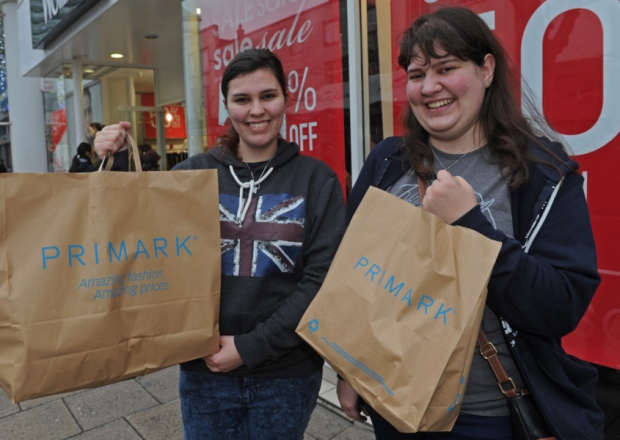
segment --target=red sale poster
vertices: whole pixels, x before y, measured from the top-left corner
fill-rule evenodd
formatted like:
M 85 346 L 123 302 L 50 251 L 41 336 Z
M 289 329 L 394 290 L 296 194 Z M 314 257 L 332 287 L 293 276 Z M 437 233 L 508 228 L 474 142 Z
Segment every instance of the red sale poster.
M 201 17 L 200 32 L 206 106 L 207 144 L 213 146 L 226 129 L 227 114 L 222 102 L 220 87 L 223 70 L 236 53 L 251 47 L 268 48 L 278 55 L 288 76 L 288 86 L 289 96 L 286 116 L 282 132 L 284 138 L 299 145 L 301 152 L 321 159 L 334 169 L 344 187 L 345 169 L 344 99 L 342 73 L 342 57 L 339 0 L 251 0 L 241 1 L 219 0 L 202 0 L 201 5 Z
M 576 330 L 563 340 L 564 349 L 585 360 L 620 370 L 620 288 L 620 259 L 617 252 L 620 247 L 620 200 L 614 193 L 620 185 L 620 174 L 617 169 L 620 153 L 620 88 L 614 82 L 620 69 L 620 4 L 617 0 L 589 2 L 573 0 L 505 0 L 435 2 L 419 0 L 392 3 L 391 19 L 394 60 L 393 69 L 393 110 L 395 117 L 394 132 L 401 135 L 402 129 L 397 117 L 407 103 L 405 95 L 406 73 L 395 63 L 398 52 L 397 36 L 418 16 L 447 4 L 468 7 L 483 17 L 503 43 L 515 65 L 538 100 L 537 104 L 543 111 L 552 127 L 563 136 L 572 150 L 586 181 L 585 188 L 597 247 L 599 271 L 602 277 L 602 282 L 589 309 Z
M 164 131 L 166 139 L 185 139 L 187 136 L 186 130 L 185 111 L 183 106 L 175 105 L 168 105 L 164 107 Z M 144 119 L 144 137 L 148 139 L 157 139 L 157 118 L 155 112 L 145 112 L 143 117 Z M 151 93 L 141 93 L 142 105 L 151 107 L 154 106 L 154 95 Z
M 63 108 L 52 112 L 51 115 L 51 121 L 52 145 L 51 150 L 53 153 L 63 137 L 65 135 L 67 126 L 66 119 L 66 110 Z

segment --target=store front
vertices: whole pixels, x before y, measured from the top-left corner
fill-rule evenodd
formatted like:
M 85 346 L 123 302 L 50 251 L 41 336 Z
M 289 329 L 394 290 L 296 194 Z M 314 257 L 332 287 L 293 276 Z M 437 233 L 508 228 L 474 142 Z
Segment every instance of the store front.
M 568 139 L 587 182 L 586 191 L 590 205 L 603 284 L 578 330 L 564 341 L 567 350 L 588 361 L 620 370 L 620 303 L 615 292 L 620 289 L 620 260 L 617 256 L 620 205 L 610 192 L 620 184 L 614 165 L 620 156 L 620 95 L 620 89 L 611 83 L 620 69 L 617 22 L 620 17 L 620 3 L 616 0 L 581 2 L 558 0 L 401 1 L 361 0 L 73 0 L 61 8 L 73 6 L 72 21 L 49 40 L 39 40 L 33 50 L 35 5 L 58 5 L 63 2 L 24 0 L 18 7 L 21 37 L 32 41 L 21 70 L 28 76 L 45 77 L 50 99 L 46 104 L 50 170 L 61 172 L 85 134 L 86 90 L 91 92 L 92 117 L 107 125 L 123 119 L 133 121 L 137 141 L 155 146 L 162 157 L 162 170 L 175 162 L 168 157 L 197 154 L 213 144 L 227 126 L 219 88 L 223 69 L 236 53 L 250 47 L 267 47 L 279 55 L 288 74 L 290 98 L 282 136 L 299 144 L 302 153 L 322 159 L 337 172 L 344 187 L 357 176 L 367 154 L 384 137 L 402 134 L 400 116 L 405 105 L 405 73 L 397 66 L 398 36 L 416 16 L 446 4 L 467 6 L 482 16 L 502 41 L 533 90 L 552 126 Z M 122 59 L 110 59 L 112 52 L 124 55 Z
M 87 128 L 92 121 L 105 125 L 128 119 L 134 126 L 134 136 L 138 144 L 151 146 L 161 156 L 160 169 L 166 169 L 175 163 L 174 158 L 188 156 L 188 137 L 186 127 L 183 58 L 183 30 L 181 1 L 142 1 L 71 0 L 67 1 L 33 0 L 19 3 L 17 11 L 20 46 L 22 50 L 21 70 L 26 76 L 42 77 L 41 86 L 44 102 L 45 126 L 45 148 L 48 158 L 48 171 L 66 172 L 80 142 L 91 141 Z
M 407 104 L 405 93 L 406 74 L 397 64 L 399 34 L 418 16 L 445 5 L 463 5 L 478 13 L 496 33 L 528 83 L 552 127 L 565 137 L 581 167 L 586 180 L 585 190 L 590 206 L 603 282 L 596 297 L 578 329 L 563 341 L 566 349 L 580 358 L 620 370 L 620 310 L 620 302 L 614 292 L 620 289 L 620 260 L 617 256 L 617 232 L 620 228 L 620 203 L 609 203 L 610 189 L 620 185 L 620 176 L 609 168 L 620 153 L 620 88 L 611 86 L 612 72 L 620 72 L 620 59 L 614 51 L 620 40 L 614 20 L 620 18 L 620 2 L 601 0 L 586 3 L 559 1 L 439 1 L 423 0 L 408 1 L 268 0 L 196 0 L 183 2 L 188 12 L 196 11 L 204 87 L 207 140 L 211 146 L 222 132 L 226 119 L 219 90 L 222 70 L 236 53 L 248 47 L 268 47 L 280 56 L 289 75 L 289 89 L 291 94 L 283 136 L 298 143 L 302 152 L 324 159 L 342 178 L 349 174 L 355 179 L 360 163 L 374 145 L 385 137 L 403 134 L 401 115 Z
M 207 134 L 207 145 L 214 145 L 226 128 L 227 114 L 222 102 L 220 86 L 223 70 L 235 54 L 249 47 L 268 48 L 278 54 L 288 75 L 289 98 L 285 122 L 281 132 L 284 137 L 298 144 L 302 153 L 316 157 L 328 163 L 337 173 L 344 187 L 347 170 L 345 159 L 346 142 L 345 135 L 350 129 L 345 92 L 348 96 L 344 65 L 347 60 L 343 55 L 343 48 L 347 47 L 341 40 L 347 26 L 342 24 L 346 16 L 339 0 L 319 0 L 252 2 L 237 2 L 225 0 L 199 0 L 185 3 L 190 4 L 199 17 L 195 31 L 200 43 L 200 52 L 191 55 L 199 56 L 202 67 Z

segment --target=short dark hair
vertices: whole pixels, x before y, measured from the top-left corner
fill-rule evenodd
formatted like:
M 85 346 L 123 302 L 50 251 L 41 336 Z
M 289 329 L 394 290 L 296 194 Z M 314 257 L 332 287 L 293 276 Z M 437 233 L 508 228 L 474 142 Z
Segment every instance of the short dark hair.
M 77 154 L 81 157 L 85 157 L 86 153 L 91 152 L 92 150 L 92 145 L 86 142 L 82 142 L 78 145 L 77 150 Z
M 238 76 L 254 72 L 261 69 L 268 69 L 273 73 L 279 84 L 286 99 L 287 97 L 286 78 L 281 61 L 275 54 L 268 49 L 261 49 L 251 48 L 237 54 L 226 67 L 223 74 L 221 85 L 221 89 L 224 99 L 226 100 L 230 81 Z
M 279 84 L 285 99 L 288 99 L 286 76 L 280 59 L 272 52 L 268 49 L 261 49 L 251 48 L 237 54 L 226 67 L 223 74 L 221 86 L 221 91 L 226 103 L 230 81 L 241 75 L 251 73 L 261 69 L 266 69 L 273 73 Z M 219 145 L 232 151 L 236 155 L 239 142 L 239 135 L 231 124 L 226 133 L 218 139 Z
M 106 126 L 98 122 L 93 122 L 88 125 L 88 126 L 93 128 L 98 131 L 100 131 Z

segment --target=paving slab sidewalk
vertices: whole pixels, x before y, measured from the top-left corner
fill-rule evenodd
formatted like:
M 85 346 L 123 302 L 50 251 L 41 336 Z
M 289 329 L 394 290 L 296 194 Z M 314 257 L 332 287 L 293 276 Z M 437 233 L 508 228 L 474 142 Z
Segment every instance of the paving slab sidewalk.
M 171 367 L 149 375 L 102 387 L 31 400 L 13 405 L 5 394 L 0 391 L 0 440 L 182 440 L 183 436 L 177 385 L 179 367 Z M 333 404 L 321 396 L 310 421 L 304 440 L 373 440 L 374 436 L 369 425 L 351 421 Z M 331 384 L 325 381 L 322 393 L 333 391 Z

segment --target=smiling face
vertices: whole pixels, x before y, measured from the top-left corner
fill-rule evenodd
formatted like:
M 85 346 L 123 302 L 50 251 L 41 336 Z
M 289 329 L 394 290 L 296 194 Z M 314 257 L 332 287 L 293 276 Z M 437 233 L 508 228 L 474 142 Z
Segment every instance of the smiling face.
M 492 80 L 495 63 L 492 55 L 487 55 L 482 66 L 478 66 L 471 61 L 464 61 L 454 56 L 446 54 L 440 57 L 426 60 L 421 56 L 413 56 L 407 70 L 408 79 L 406 89 L 407 97 L 414 115 L 417 120 L 428 133 L 430 142 L 438 148 L 453 153 L 461 153 L 483 145 L 487 141 L 475 136 L 481 134 L 476 131 L 487 85 Z
M 256 162 L 268 160 L 273 157 L 277 149 L 277 143 L 280 129 L 283 122 L 286 106 L 286 99 L 279 83 L 274 74 L 268 69 L 260 69 L 253 72 L 237 76 L 229 82 L 226 100 L 226 106 L 233 126 L 240 138 L 238 154 L 245 162 Z

